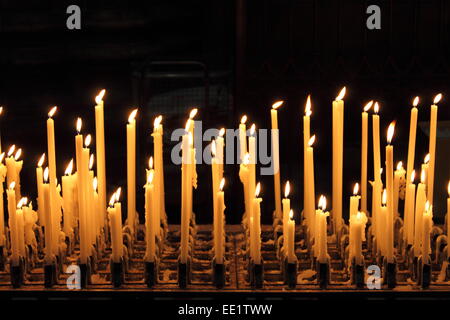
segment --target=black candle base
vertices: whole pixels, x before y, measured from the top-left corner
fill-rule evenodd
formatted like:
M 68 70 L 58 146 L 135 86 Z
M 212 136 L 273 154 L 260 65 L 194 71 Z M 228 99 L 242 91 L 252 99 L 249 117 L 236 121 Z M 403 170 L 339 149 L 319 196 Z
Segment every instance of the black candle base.
M 420 279 L 419 265 L 418 261 L 419 261 L 418 257 L 413 257 L 410 259 L 411 265 L 410 269 L 411 271 L 411 276 L 413 280 L 418 281 L 419 277 Z
M 395 262 L 388 262 L 386 258 L 384 260 L 384 282 L 390 290 L 391 289 L 396 287 L 397 265 Z
M 446 275 L 446 279 L 445 279 L 446 281 L 450 280 L 450 258 L 448 258 L 447 261 L 448 265 L 447 263 Z
M 360 289 L 364 288 L 364 277 L 365 275 L 364 264 L 357 264 L 354 258 L 352 261 L 352 285 L 353 283 L 356 287 L 356 288 Z
M 13 265 L 10 266 L 10 268 L 11 284 L 13 288 L 20 288 L 22 285 L 24 281 L 24 262 L 23 258 L 19 258 L 19 264 L 15 266 Z
M 288 288 L 293 289 L 296 287 L 297 283 L 297 262 L 291 263 L 289 263 L 287 257 L 284 261 L 284 273 L 283 271 L 284 279 L 284 283 L 287 284 Z
M 317 274 L 317 281 L 320 288 L 323 289 L 327 288 L 327 287 L 330 282 L 330 270 L 329 263 L 327 262 L 325 263 L 317 262 L 317 268 L 316 266 Z
M 91 282 L 91 271 L 90 262 L 88 258 L 88 263 L 84 263 L 79 264 L 80 269 L 80 273 L 81 287 L 83 288 L 87 288 L 87 287 Z
M 0 271 L 5 271 L 5 263 L 6 259 L 5 250 L 4 246 L 0 246 Z
M 264 279 L 264 270 L 263 263 L 262 261 L 258 264 L 254 264 L 253 261 L 250 261 L 249 268 L 249 275 L 250 285 L 254 288 L 258 288 L 258 289 L 263 287 Z
M 224 263 L 218 264 L 214 258 L 212 263 L 213 277 L 213 282 L 216 287 L 216 288 L 220 289 L 224 287 L 226 282 L 225 272 L 226 268 Z
M 44 265 L 44 284 L 45 288 L 50 288 L 57 284 L 57 267 L 56 263 L 51 263 L 53 264 L 48 264 Z
M 422 264 L 421 269 L 421 285 L 423 289 L 428 289 L 431 283 L 432 270 L 431 265 L 431 264 L 426 263 L 428 264 Z
M 154 286 L 157 282 L 157 273 L 158 275 L 157 268 L 157 262 L 155 261 L 153 262 L 145 262 L 144 267 L 144 280 L 148 288 L 150 288 Z
M 110 263 L 111 277 L 111 281 L 114 288 L 118 288 L 121 287 L 124 282 L 124 273 L 123 258 L 121 258 L 120 262 L 116 262 L 112 261 Z
M 179 287 L 183 289 L 187 287 L 187 286 L 190 282 L 190 271 L 191 273 L 190 266 L 190 259 L 188 258 L 186 263 L 182 263 L 180 258 L 179 257 L 178 264 L 178 283 Z

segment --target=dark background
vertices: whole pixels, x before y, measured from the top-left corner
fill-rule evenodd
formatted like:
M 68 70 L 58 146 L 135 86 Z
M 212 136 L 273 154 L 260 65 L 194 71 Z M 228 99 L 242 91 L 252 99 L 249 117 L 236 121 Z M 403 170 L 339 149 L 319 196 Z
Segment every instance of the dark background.
M 381 107 L 382 152 L 387 125 L 396 118 L 397 124 L 394 140 L 395 160 L 406 160 L 410 107 L 413 96 L 420 95 L 419 121 L 429 120 L 429 105 L 436 93 L 442 92 L 444 97 L 439 110 L 439 121 L 449 120 L 448 102 L 450 73 L 449 60 L 449 3 L 444 0 L 365 1 L 355 0 L 276 0 L 159 1 L 23 1 L 1 0 L 0 5 L 0 102 L 6 109 L 1 117 L 2 145 L 4 152 L 13 143 L 23 148 L 22 193 L 35 197 L 35 167 L 41 153 L 46 151 L 45 121 L 51 105 L 60 106 L 55 116 L 58 172 L 60 176 L 74 152 L 75 118 L 80 115 L 84 122 L 83 133 L 94 133 L 94 98 L 100 89 L 106 88 L 105 105 L 108 195 L 118 186 L 126 187 L 125 126 L 129 111 L 138 106 L 138 210 L 143 213 L 143 188 L 147 160 L 153 149 L 150 133 L 154 117 L 162 113 L 165 132 L 165 160 L 166 206 L 170 222 L 179 222 L 181 169 L 170 163 L 170 131 L 183 126 L 192 106 L 199 107 L 198 120 L 204 120 L 203 127 L 235 128 L 244 112 L 260 128 L 270 128 L 270 105 L 279 98 L 286 101 L 279 112 L 281 173 L 282 185 L 288 178 L 293 185 L 292 204 L 297 213 L 302 209 L 302 119 L 307 93 L 312 94 L 313 110 L 311 132 L 318 136 L 315 145 L 316 193 L 331 196 L 331 102 L 344 84 L 348 89 L 345 102 L 344 211 L 348 204 L 347 199 L 360 175 L 360 113 L 367 100 L 376 99 Z M 227 218 L 228 223 L 239 223 L 243 209 L 242 188 L 238 178 L 238 164 L 225 167 Z M 198 167 L 199 188 L 194 195 L 194 208 L 199 223 L 211 222 L 210 166 L 202 165 Z M 270 223 L 273 206 L 273 176 L 261 177 L 263 202 L 263 222 Z M 381 6 L 382 30 L 366 29 L 366 7 L 372 4 Z M 68 30 L 66 9 L 71 3 L 81 6 L 82 30 Z M 428 142 L 426 134 L 419 128 L 417 139 L 416 170 L 427 152 Z M 441 170 L 436 176 L 435 194 L 440 193 L 436 200 L 444 201 L 449 170 Z M 447 162 L 447 149 L 438 141 L 439 162 Z M 436 202 L 435 216 L 442 217 L 446 210 Z M 371 137 L 369 143 L 369 180 L 372 174 Z

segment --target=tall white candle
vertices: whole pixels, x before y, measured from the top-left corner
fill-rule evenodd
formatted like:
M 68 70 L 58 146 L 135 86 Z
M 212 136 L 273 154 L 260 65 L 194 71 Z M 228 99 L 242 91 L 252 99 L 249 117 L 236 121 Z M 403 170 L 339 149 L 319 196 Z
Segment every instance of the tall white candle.
M 283 214 L 283 240 L 284 238 L 283 246 L 286 250 L 287 245 L 288 227 L 289 217 L 289 213 L 291 209 L 290 206 L 290 199 L 288 198 L 290 191 L 290 184 L 288 180 L 285 185 L 284 195 L 284 199 L 282 200 Z
M 414 243 L 414 256 L 418 258 L 421 254 L 421 250 L 423 230 L 423 223 L 422 219 L 423 217 L 423 213 L 425 209 L 425 205 L 427 200 L 426 196 L 425 173 L 423 170 L 421 173 L 421 182 L 418 184 L 416 196 L 415 217 Z
M 156 253 L 155 230 L 154 225 L 154 218 L 155 210 L 159 209 L 155 205 L 155 190 L 153 182 L 154 182 L 154 170 L 150 168 L 147 172 L 147 181 L 145 187 L 145 216 L 146 238 L 146 251 L 144 260 L 148 262 L 155 262 Z
M 411 174 L 414 168 L 415 151 L 416 141 L 417 122 L 418 114 L 418 109 L 417 107 L 419 102 L 419 98 L 420 97 L 416 96 L 413 101 L 413 108 L 411 109 L 410 122 L 409 138 L 408 151 L 407 165 L 406 170 L 407 170 L 406 175 L 407 178 L 411 177 Z
M 367 165 L 368 143 L 368 112 L 373 105 L 373 101 L 369 101 L 365 106 L 362 113 L 361 120 L 362 135 L 361 140 L 361 182 L 360 180 L 361 188 L 361 211 L 367 214 Z
M 404 220 L 404 237 L 408 245 L 412 245 L 414 241 L 414 221 L 415 199 L 415 191 L 416 187 L 414 183 L 415 175 L 415 169 L 411 173 L 410 181 L 407 185 L 406 190 L 405 201 Z
M 422 237 L 423 235 L 422 246 L 422 260 L 424 264 L 429 264 L 430 262 L 431 246 L 431 240 L 432 218 L 433 214 L 432 211 L 432 205 L 427 201 L 424 208 L 422 220 L 423 220 L 423 232 Z
M 137 108 L 130 113 L 126 127 L 127 145 L 127 209 L 128 225 L 131 231 L 133 237 L 135 236 L 136 212 L 136 122 L 135 118 L 137 113 Z
M 307 151 L 309 146 L 310 138 L 310 117 L 312 113 L 311 108 L 311 100 L 310 95 L 308 95 L 305 108 L 305 114 L 303 117 L 303 153 L 304 157 L 303 166 L 303 174 L 304 186 L 303 199 L 304 215 L 308 223 L 308 226 L 312 225 L 312 220 L 315 219 L 314 214 L 315 200 L 313 197 L 313 201 L 312 205 L 307 202 L 311 201 L 310 194 L 308 187 L 307 176 L 308 172 Z M 310 211 L 311 207 L 313 208 L 313 212 Z M 313 230 L 310 231 L 313 232 Z
M 6 243 L 5 226 L 4 207 L 3 202 L 4 204 L 4 193 L 3 184 L 5 180 L 6 174 L 6 167 L 3 163 L 3 159 L 4 159 L 5 154 L 4 152 L 0 154 L 0 207 L 0 247 L 4 247 Z
M 279 140 L 278 117 L 278 113 L 277 109 L 283 104 L 283 101 L 277 101 L 272 105 L 271 114 L 271 122 L 272 132 L 271 136 L 272 150 L 272 154 L 274 170 L 274 175 L 273 173 L 274 181 L 274 186 L 275 208 L 275 217 L 279 219 L 282 217 L 281 200 L 280 172 L 279 149 Z
M 393 234 L 394 230 L 394 198 L 393 157 L 394 150 L 391 144 L 394 133 L 395 127 L 395 120 L 389 126 L 387 134 L 387 141 L 388 145 L 386 147 L 386 179 L 387 201 L 387 208 L 388 212 L 386 229 L 387 247 L 387 258 L 389 262 L 393 262 L 394 256 L 393 254 L 394 238 Z
M 442 94 L 437 94 L 434 99 L 432 107 L 431 105 L 430 122 L 429 149 L 430 159 L 428 172 L 427 185 L 427 198 L 431 206 L 433 205 L 433 200 L 434 180 L 435 170 L 436 148 L 437 121 L 438 108 L 437 103 L 442 99 Z
M 287 257 L 288 263 L 295 263 L 297 259 L 296 257 L 295 250 L 295 222 L 293 214 L 293 210 L 291 208 L 289 215 L 288 227 L 288 231 L 287 244 L 288 242 L 287 251 Z
M 38 162 L 38 164 L 36 170 L 37 193 L 38 213 L 38 220 L 41 226 L 45 225 L 44 199 L 43 190 L 43 170 L 42 166 L 45 160 L 45 153 L 43 153 Z
M 311 234 L 314 234 L 315 221 L 314 217 L 315 201 L 315 184 L 314 161 L 314 150 L 313 145 L 315 141 L 315 135 L 312 135 L 308 142 L 308 146 L 306 150 L 306 169 L 305 173 L 306 179 L 306 183 L 304 187 L 306 191 L 306 200 L 304 209 L 308 224 Z
M 322 195 L 319 201 L 318 221 L 318 225 L 315 225 L 318 230 L 318 253 L 317 258 L 320 263 L 325 263 L 328 261 L 327 242 L 327 217 L 329 213 L 325 211 L 326 207 L 326 198 Z
M 241 163 L 243 162 L 245 154 L 247 153 L 247 138 L 246 125 L 247 117 L 245 114 L 241 119 L 239 126 L 239 143 L 240 157 Z
M 224 260 L 225 244 L 225 230 L 224 226 L 225 222 L 224 210 L 225 210 L 224 196 L 224 192 L 223 190 L 225 182 L 225 178 L 222 178 L 217 195 L 217 210 L 218 216 L 217 239 L 217 245 L 215 251 L 216 263 L 223 264 Z
M 101 226 L 103 226 L 105 222 L 106 218 L 106 193 L 107 195 L 106 186 L 106 164 L 105 155 L 104 112 L 104 103 L 103 99 L 105 92 L 103 88 L 95 98 L 96 105 L 95 108 L 95 116 L 96 150 L 97 168 L 98 184 L 99 212 L 98 212 Z
M 406 171 L 404 170 L 402 161 L 399 161 L 397 165 L 396 169 L 394 173 L 394 182 L 393 191 L 394 195 L 393 211 L 395 216 L 397 216 L 399 212 L 398 213 L 398 208 L 400 197 L 400 188 L 402 184 L 405 180 L 405 177 Z
M 255 250 L 254 261 L 255 264 L 261 264 L 261 223 L 260 218 L 261 214 L 260 209 L 260 203 L 262 202 L 262 198 L 259 197 L 260 189 L 260 183 L 258 183 L 255 190 L 255 197 L 253 201 L 253 207 L 254 205 L 253 212 L 254 234 L 254 238 L 251 240 L 253 241 L 255 246 L 254 245 Z
M 155 169 L 155 183 L 156 192 L 159 197 L 159 201 L 157 203 L 157 209 L 155 213 L 155 220 L 158 224 L 158 228 L 154 230 L 156 230 L 156 236 L 159 237 L 160 235 L 160 222 L 161 218 L 166 219 L 165 204 L 165 197 L 164 176 L 163 153 L 163 134 L 162 115 L 156 117 L 154 121 L 154 127 L 152 135 L 154 143 Z

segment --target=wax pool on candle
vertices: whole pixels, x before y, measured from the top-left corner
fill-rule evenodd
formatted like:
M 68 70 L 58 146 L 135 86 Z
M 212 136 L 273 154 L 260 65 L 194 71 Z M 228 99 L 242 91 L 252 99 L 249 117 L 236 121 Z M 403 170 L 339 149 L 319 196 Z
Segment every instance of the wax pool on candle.
M 271 134 L 273 166 L 274 166 L 274 175 L 273 173 L 274 181 L 274 185 L 275 207 L 275 218 L 281 219 L 282 214 L 281 205 L 280 175 L 279 152 L 279 140 L 278 117 L 278 113 L 277 109 L 283 104 L 283 101 L 277 101 L 272 105 L 271 114 L 271 122 L 272 130 Z
M 368 112 L 373 105 L 373 101 L 369 101 L 365 106 L 362 113 L 361 120 L 362 124 L 361 151 L 361 182 L 360 180 L 361 186 L 361 211 L 367 214 L 367 165 L 368 143 Z

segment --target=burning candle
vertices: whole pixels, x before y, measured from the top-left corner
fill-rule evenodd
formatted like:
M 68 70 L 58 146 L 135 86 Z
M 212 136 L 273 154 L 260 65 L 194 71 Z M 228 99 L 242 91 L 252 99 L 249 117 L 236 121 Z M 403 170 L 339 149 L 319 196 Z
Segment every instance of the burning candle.
M 217 245 L 215 248 L 215 256 L 217 264 L 223 264 L 224 260 L 225 243 L 224 238 L 225 240 L 225 231 L 224 227 L 225 219 L 224 212 L 225 208 L 224 197 L 224 192 L 223 190 L 225 182 L 225 178 L 222 178 L 220 183 L 219 190 L 217 194 L 217 208 L 216 210 L 218 214 L 217 239 Z
M 240 158 L 242 164 L 244 157 L 247 152 L 247 140 L 246 125 L 247 117 L 245 114 L 241 119 L 239 126 L 239 142 Z
M 3 196 L 4 198 L 3 192 L 4 192 L 3 188 L 3 184 L 5 180 L 6 174 L 6 167 L 3 163 L 3 159 L 4 159 L 5 154 L 4 152 L 0 154 L 0 207 L 0 247 L 4 247 L 6 243 L 5 229 L 4 222 L 5 224 L 4 211 L 4 204 L 3 206 L 4 201 Z
M 359 202 L 361 197 L 358 195 L 359 189 L 359 184 L 357 183 L 355 183 L 353 190 L 353 196 L 350 197 L 350 204 L 349 209 L 350 207 L 349 217 L 350 222 L 352 218 L 352 217 L 358 213 L 359 206 Z
M 211 161 L 212 179 L 212 184 L 213 206 L 213 230 L 214 246 L 217 247 L 218 223 L 217 200 L 218 200 L 217 196 L 218 194 L 220 181 L 219 178 L 219 167 L 218 160 L 216 157 L 216 143 L 214 139 L 211 143 L 211 153 L 212 157 Z
M 393 154 L 394 152 L 392 144 L 391 144 L 394 133 L 395 127 L 395 121 L 392 121 L 388 128 L 387 136 L 386 157 L 386 180 L 387 202 L 387 223 L 386 227 L 387 249 L 387 258 L 389 262 L 393 262 L 394 257 L 393 254 L 393 250 L 394 242 L 393 244 L 394 214 L 394 199 L 393 158 Z
M 437 94 L 434 99 L 431 107 L 430 120 L 429 150 L 430 159 L 428 171 L 427 184 L 427 198 L 431 206 L 433 205 L 433 200 L 434 180 L 435 170 L 436 148 L 437 121 L 438 108 L 437 103 L 442 99 L 442 94 Z
M 423 229 L 422 252 L 422 262 L 425 264 L 429 264 L 430 262 L 431 246 L 430 242 L 432 225 L 433 224 L 432 219 L 433 214 L 432 211 L 432 205 L 427 201 L 424 208 L 422 221 L 423 219 Z
M 427 201 L 426 194 L 425 175 L 425 171 L 422 170 L 421 175 L 421 180 L 417 188 L 416 198 L 415 215 L 415 219 L 414 242 L 414 256 L 419 257 L 421 253 L 421 243 L 423 232 L 423 222 L 422 220 L 426 202 Z
M 307 202 L 311 200 L 308 195 L 308 191 L 306 186 L 308 186 L 307 181 L 307 174 L 308 170 L 307 161 L 307 150 L 309 146 L 310 138 L 310 117 L 312 113 L 311 108 L 311 100 L 310 95 L 308 95 L 305 108 L 305 114 L 303 117 L 303 145 L 304 163 L 303 161 L 304 171 L 303 169 L 304 175 L 304 205 L 305 216 L 310 225 L 313 217 L 313 213 L 309 211 L 311 207 Z M 314 204 L 315 200 L 313 198 L 312 209 L 316 205 Z
M 409 141 L 408 148 L 407 169 L 406 176 L 409 178 L 414 167 L 415 151 L 416 139 L 417 123 L 418 113 L 418 109 L 417 107 L 419 102 L 419 98 L 420 97 L 416 96 L 413 101 L 413 106 L 411 110 L 410 121 Z
M 278 117 L 278 113 L 277 109 L 283 104 L 283 101 L 276 101 L 272 106 L 271 113 L 271 117 L 272 135 L 271 133 L 272 154 L 274 170 L 274 185 L 275 207 L 275 213 L 274 217 L 281 220 L 282 214 L 281 205 L 280 174 L 279 151 L 279 140 Z
M 123 255 L 123 238 L 122 231 L 121 204 L 119 201 L 121 192 L 121 188 L 118 188 L 111 198 L 110 202 L 110 206 L 107 210 L 109 215 L 111 232 L 112 244 L 112 261 L 116 263 L 120 262 Z
M 189 178 L 191 173 L 190 165 L 191 161 L 190 142 L 190 135 L 188 130 L 189 122 L 186 125 L 186 134 L 183 135 L 182 140 L 182 183 L 181 216 L 181 240 L 180 249 L 181 253 L 180 255 L 181 263 L 186 264 L 188 257 L 189 235 L 189 224 L 190 220 L 189 203 L 189 188 L 192 188 L 192 182 Z
M 43 188 L 45 215 L 44 219 L 45 219 L 44 237 L 45 241 L 45 263 L 48 265 L 53 263 L 53 243 L 52 239 L 53 235 L 52 232 L 53 228 L 52 227 L 53 223 L 51 214 L 50 205 L 51 204 L 50 199 L 50 187 L 48 182 L 49 176 L 49 170 L 46 166 L 43 176 L 44 180 Z
M 18 234 L 17 230 L 16 211 L 16 196 L 14 188 L 15 188 L 15 182 L 12 182 L 7 190 L 8 209 L 9 219 L 9 225 L 11 241 L 11 261 L 13 266 L 19 265 L 19 253 Z
M 21 199 L 20 172 L 23 165 L 23 161 L 19 159 L 21 155 L 22 149 L 20 148 L 16 150 L 14 145 L 12 145 L 9 150 L 5 161 L 7 170 L 7 184 L 9 185 L 13 182 L 15 183 L 15 187 L 16 199 Z
M 163 153 L 163 134 L 162 115 L 156 117 L 154 121 L 154 126 L 152 135 L 154 143 L 155 167 L 155 176 L 154 181 L 156 192 L 159 197 L 158 204 L 157 202 L 158 207 L 155 213 L 155 221 L 160 225 L 161 218 L 166 219 L 165 204 L 165 197 L 164 176 Z M 159 236 L 160 228 L 155 231 L 157 232 L 156 236 Z
M 305 205 L 305 209 L 304 209 L 311 235 L 314 234 L 314 214 L 315 204 L 314 206 L 315 200 L 315 186 L 314 163 L 314 150 L 313 145 L 315 141 L 315 135 L 312 135 L 308 142 L 308 146 L 306 150 L 306 172 L 305 170 L 306 182 L 304 188 L 306 191 L 306 196 L 307 194 Z
M 240 180 L 243 185 L 245 210 L 242 221 L 244 222 L 244 226 L 249 226 L 249 222 L 248 220 L 250 217 L 248 213 L 250 211 L 249 208 L 249 199 L 248 187 L 249 189 L 248 183 L 248 179 L 249 173 L 248 168 L 249 158 L 250 156 L 247 152 L 244 158 L 243 163 L 240 164 L 239 176 Z
M 296 263 L 297 260 L 295 252 L 295 222 L 292 208 L 289 213 L 288 227 L 288 231 L 287 236 L 288 234 L 287 241 L 287 257 L 288 263 L 293 264 L 291 263 Z
M 363 239 L 362 238 L 364 222 L 365 214 L 359 211 L 351 217 L 350 220 L 350 260 L 355 259 L 355 264 L 359 265 L 363 264 L 364 260 L 362 253 L 362 243 Z
M 45 153 L 43 153 L 38 162 L 36 170 L 37 192 L 38 212 L 39 222 L 41 226 L 45 226 L 45 218 L 44 205 L 43 184 L 43 170 L 42 166 L 45 160 Z
M 154 219 L 154 215 L 156 210 L 158 209 L 155 204 L 155 197 L 156 199 L 154 184 L 153 185 L 154 177 L 154 170 L 150 168 L 147 172 L 147 181 L 145 187 L 145 216 L 146 238 L 146 252 L 144 260 L 148 262 L 155 262 L 156 250 L 155 234 Z
M 394 173 L 394 187 L 393 185 L 394 193 L 394 198 L 393 209 L 394 215 L 398 216 L 398 207 L 400 196 L 400 192 L 401 194 L 400 188 L 405 179 L 405 176 L 406 172 L 403 167 L 402 161 L 399 161 L 397 165 L 396 169 Z
M 134 109 L 129 115 L 128 122 L 126 126 L 127 148 L 127 215 L 128 219 L 127 221 L 133 238 L 135 234 L 136 215 L 136 121 L 135 119 L 138 109 Z
M 283 236 L 284 242 L 283 247 L 286 249 L 287 246 L 288 226 L 289 213 L 291 209 L 290 206 L 290 199 L 288 198 L 290 191 L 290 184 L 288 180 L 285 185 L 284 195 L 284 199 L 282 200 L 283 214 Z
M 19 254 L 22 258 L 26 256 L 25 245 L 25 231 L 24 216 L 23 212 L 22 207 L 26 205 L 27 199 L 28 198 L 25 197 L 21 198 L 17 205 L 17 208 L 15 212 L 16 218 L 17 238 L 18 240 Z
M 374 172 L 374 180 L 377 181 L 381 181 L 381 163 L 380 140 L 380 119 L 378 114 L 379 110 L 379 106 L 378 102 L 375 102 L 374 107 L 374 114 L 372 115 L 373 133 L 373 150 Z
M 405 200 L 404 217 L 404 237 L 408 245 L 412 245 L 414 240 L 414 221 L 415 199 L 415 191 L 416 187 L 414 183 L 415 175 L 415 170 L 412 170 L 411 174 L 410 181 L 407 185 L 406 190 Z
M 72 174 L 73 168 L 73 159 L 71 159 L 65 171 L 65 175 L 62 178 L 63 207 L 64 219 L 64 227 L 63 229 L 65 234 L 69 236 L 73 234 L 73 229 L 74 225 L 73 218 L 74 220 L 75 203 L 74 194 L 75 180 Z
M 361 182 L 360 180 L 361 186 L 361 211 L 367 214 L 367 165 L 368 143 L 368 112 L 373 105 L 373 101 L 369 101 L 365 106 L 362 113 L 361 120 L 362 126 L 361 149 Z
M 329 212 L 325 212 L 326 206 L 326 198 L 322 195 L 319 201 L 319 208 L 316 212 L 318 219 L 316 225 L 316 229 L 318 230 L 317 235 L 318 235 L 316 248 L 318 249 L 317 260 L 321 263 L 325 263 L 328 261 L 327 244 L 327 216 L 329 216 Z
M 379 235 L 379 242 L 382 255 L 383 256 L 387 257 L 388 255 L 389 246 L 390 238 L 389 234 L 386 233 L 389 223 L 389 215 L 387 205 L 387 200 L 388 198 L 386 189 L 383 189 L 382 201 L 381 208 L 379 212 L 379 216 L 377 222 L 378 223 L 379 223 L 380 230 Z
M 261 264 L 261 225 L 260 218 L 261 214 L 260 209 L 260 203 L 262 202 L 262 198 L 259 197 L 260 189 L 260 184 L 259 182 L 256 186 L 255 191 L 255 197 L 253 201 L 253 217 L 252 215 L 254 226 L 254 230 L 252 242 L 254 243 L 255 247 L 255 253 L 253 258 L 255 258 L 253 260 L 255 264 Z
M 332 169 L 333 167 L 332 186 L 332 209 L 334 228 L 336 234 L 340 234 L 342 223 L 342 188 L 343 166 L 343 143 L 344 121 L 344 103 L 343 99 L 347 89 L 343 87 L 339 94 L 333 102 L 332 105 L 332 125 L 333 135 L 332 139 L 333 143 L 333 149 L 332 156 L 333 162 Z

